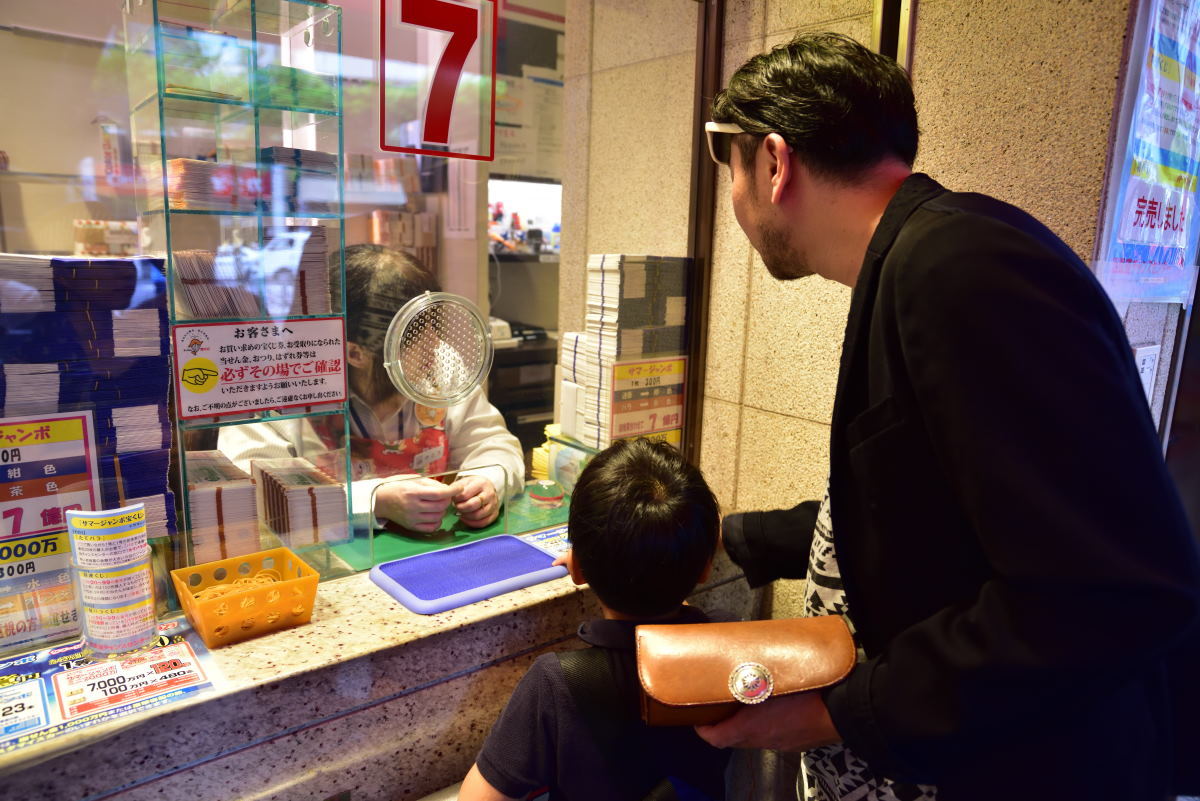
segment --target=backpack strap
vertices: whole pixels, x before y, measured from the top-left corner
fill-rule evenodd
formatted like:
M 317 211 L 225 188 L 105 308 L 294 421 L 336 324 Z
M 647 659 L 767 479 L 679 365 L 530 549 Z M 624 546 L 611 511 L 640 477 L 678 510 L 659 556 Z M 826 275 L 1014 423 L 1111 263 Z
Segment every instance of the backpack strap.
M 647 781 L 653 778 L 649 766 L 628 748 L 628 739 L 622 736 L 627 732 L 627 722 L 612 711 L 624 708 L 607 654 L 603 648 L 590 647 L 583 649 L 556 653 L 569 691 L 585 727 L 591 734 L 604 758 L 610 765 L 614 775 L 644 774 Z M 678 801 L 673 785 L 667 777 L 662 777 L 644 797 L 642 801 Z

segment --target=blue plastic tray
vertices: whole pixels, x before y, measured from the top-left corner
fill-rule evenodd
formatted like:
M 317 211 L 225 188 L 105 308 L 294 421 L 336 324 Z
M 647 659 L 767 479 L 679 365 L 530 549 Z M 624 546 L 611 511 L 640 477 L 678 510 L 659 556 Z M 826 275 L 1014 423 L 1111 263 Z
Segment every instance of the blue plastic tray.
M 371 579 L 386 592 L 410 610 L 422 614 L 431 614 L 444 611 L 566 575 L 566 567 L 552 565 L 553 556 L 511 535 L 497 535 L 486 539 L 375 565 L 370 572 Z

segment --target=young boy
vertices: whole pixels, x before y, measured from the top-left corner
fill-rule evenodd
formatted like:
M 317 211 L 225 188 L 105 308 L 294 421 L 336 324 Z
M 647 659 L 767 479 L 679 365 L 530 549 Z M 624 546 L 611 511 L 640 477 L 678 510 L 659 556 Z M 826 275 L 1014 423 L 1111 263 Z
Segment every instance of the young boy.
M 542 654 L 519 683 L 463 783 L 459 801 L 499 801 L 523 798 L 547 790 L 550 798 L 572 801 L 639 801 L 668 777 L 679 797 L 724 799 L 724 772 L 729 753 L 706 745 L 691 727 L 651 728 L 641 723 L 633 630 L 640 623 L 697 623 L 711 620 L 701 610 L 682 604 L 687 595 L 709 576 L 719 533 L 719 506 L 699 470 L 686 462 L 675 448 L 663 443 L 640 439 L 617 442 L 594 457 L 581 474 L 571 500 L 568 535 L 572 549 L 561 559 L 576 584 L 589 583 L 600 602 L 603 618 L 582 623 L 577 634 L 589 646 L 605 650 L 614 688 L 601 699 L 584 695 L 586 711 L 574 700 L 581 689 L 568 683 L 557 654 Z M 597 708 L 604 721 L 596 727 Z

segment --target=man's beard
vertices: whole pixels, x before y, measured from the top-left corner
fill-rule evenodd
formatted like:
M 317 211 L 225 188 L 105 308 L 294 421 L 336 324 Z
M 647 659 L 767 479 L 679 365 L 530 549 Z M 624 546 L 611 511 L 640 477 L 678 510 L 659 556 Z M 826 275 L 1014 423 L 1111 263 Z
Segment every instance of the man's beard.
M 348 369 L 351 389 L 367 404 L 374 405 L 394 395 L 397 391 L 386 371 L 380 356 L 373 354 L 367 368 L 359 369 L 352 366 Z
M 781 280 L 792 280 L 806 277 L 814 274 L 807 264 L 805 259 L 791 244 L 782 231 L 762 223 L 759 228 L 760 255 L 770 274 L 775 278 Z

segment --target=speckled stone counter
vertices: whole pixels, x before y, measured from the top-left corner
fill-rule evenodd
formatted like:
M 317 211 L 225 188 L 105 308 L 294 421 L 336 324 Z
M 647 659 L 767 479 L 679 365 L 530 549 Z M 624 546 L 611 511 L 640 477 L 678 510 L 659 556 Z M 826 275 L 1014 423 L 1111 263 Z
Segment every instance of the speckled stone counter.
M 361 575 L 321 584 L 311 624 L 212 651 L 216 687 L 177 704 L 107 723 L 0 758 L 0 799 L 227 801 L 234 799 L 318 801 L 349 792 L 348 801 L 410 801 L 461 779 L 515 684 L 538 653 L 573 646 L 578 623 L 599 613 L 593 594 L 563 578 L 433 616 L 411 614 Z M 731 565 L 722 561 L 710 582 L 693 596 L 693 603 L 749 616 L 756 599 Z

